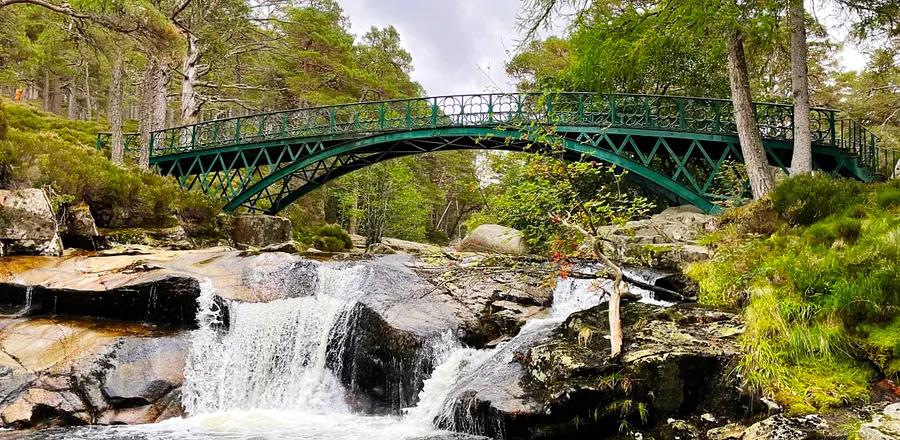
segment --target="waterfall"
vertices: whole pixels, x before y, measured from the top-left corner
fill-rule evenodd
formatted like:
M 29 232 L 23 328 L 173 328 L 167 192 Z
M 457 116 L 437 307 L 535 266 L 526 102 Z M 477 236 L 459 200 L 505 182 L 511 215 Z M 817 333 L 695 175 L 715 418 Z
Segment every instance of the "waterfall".
M 549 314 L 543 318 L 529 320 L 520 330 L 516 336 L 492 349 L 478 350 L 465 347 L 455 340 L 443 338 L 439 342 L 435 351 L 441 354 L 435 360 L 436 367 L 430 379 L 426 380 L 419 396 L 419 405 L 407 411 L 407 416 L 419 423 L 430 424 L 453 431 L 473 433 L 496 433 L 498 437 L 503 437 L 503 427 L 498 420 L 481 420 L 477 418 L 474 409 L 465 407 L 472 401 L 464 394 L 470 390 L 478 390 L 480 398 L 503 401 L 511 391 L 517 389 L 522 365 L 511 361 L 517 353 L 523 353 L 546 337 L 573 313 L 598 305 L 608 299 L 606 291 L 611 288 L 611 281 L 561 278 L 557 281 Z M 654 299 L 650 291 L 632 287 L 632 291 L 641 295 L 641 301 L 663 305 L 670 304 Z M 643 279 L 657 275 L 652 271 L 645 273 L 628 273 L 633 277 Z M 484 426 L 485 422 L 495 426 Z M 590 268 L 582 268 L 586 273 Z
M 182 402 L 189 417 L 172 419 L 149 425 L 83 428 L 64 438 L 101 439 L 150 438 L 168 440 L 263 438 L 270 439 L 351 439 L 384 440 L 442 438 L 447 430 L 504 436 L 502 421 L 488 418 L 473 409 L 472 389 L 480 400 L 500 402 L 511 395 L 520 395 L 521 364 L 511 360 L 551 334 L 570 314 L 596 305 L 606 300 L 606 293 L 589 279 L 558 279 L 549 313 L 542 318 L 529 320 L 514 337 L 492 349 L 474 349 L 463 345 L 451 331 L 436 334 L 423 348 L 434 366 L 418 395 L 418 403 L 398 416 L 373 416 L 355 412 L 351 394 L 340 381 L 344 348 L 350 345 L 358 301 L 372 301 L 373 296 L 414 300 L 403 296 L 418 279 L 413 272 L 404 272 L 395 260 L 383 259 L 372 263 L 338 264 L 302 263 L 290 272 L 297 282 L 283 287 L 294 296 L 265 303 L 227 302 L 229 326 L 224 326 L 222 303 L 211 280 L 201 281 L 197 316 L 198 328 L 192 331 L 182 390 Z M 637 290 L 647 302 L 652 300 L 648 292 Z
M 229 307 L 230 328 L 224 334 L 218 330 L 219 314 L 213 299 L 215 291 L 210 282 L 202 282 L 198 317 L 200 328 L 195 331 L 185 373 L 183 402 L 188 413 L 193 415 L 236 410 L 269 409 L 345 413 L 349 411 L 345 401 L 344 390 L 336 375 L 327 365 L 328 347 L 341 347 L 349 329 L 349 314 L 359 289 L 358 282 L 363 265 L 341 270 L 322 265 L 316 268 L 316 281 L 311 292 L 301 292 L 301 296 L 264 303 L 230 302 Z

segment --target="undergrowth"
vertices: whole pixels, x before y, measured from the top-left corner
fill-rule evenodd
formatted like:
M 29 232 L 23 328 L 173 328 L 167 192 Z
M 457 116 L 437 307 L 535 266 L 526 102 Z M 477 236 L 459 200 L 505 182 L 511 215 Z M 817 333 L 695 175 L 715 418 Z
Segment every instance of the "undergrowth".
M 867 184 L 821 176 L 803 176 L 787 179 L 765 199 L 724 214 L 721 229 L 704 239 L 717 250 L 714 259 L 689 266 L 688 275 L 698 282 L 702 303 L 743 309 L 747 327 L 741 341 L 745 354 L 738 368 L 750 387 L 774 398 L 792 413 L 804 414 L 867 399 L 870 381 L 880 377 L 900 378 L 900 182 Z
M 70 120 L 37 110 L 29 106 L 5 102 L 0 110 L 7 129 L 6 136 L 0 140 L 0 187 L 8 189 L 49 186 L 58 194 L 72 196 L 73 202 L 86 202 L 100 227 L 114 228 L 171 226 L 180 220 L 193 235 L 212 235 L 216 228 L 215 218 L 222 203 L 202 194 L 179 189 L 173 180 L 129 165 L 120 166 L 108 161 L 103 152 L 95 151 L 96 132 L 107 130 L 100 122 Z

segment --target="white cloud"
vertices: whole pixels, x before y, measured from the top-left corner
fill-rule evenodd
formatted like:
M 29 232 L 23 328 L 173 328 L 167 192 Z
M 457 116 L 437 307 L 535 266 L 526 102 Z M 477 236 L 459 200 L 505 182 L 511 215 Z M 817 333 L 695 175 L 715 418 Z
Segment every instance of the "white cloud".
M 509 52 L 514 50 L 520 36 L 515 25 L 515 19 L 521 8 L 521 0 L 339 0 L 346 14 L 350 19 L 353 32 L 362 36 L 371 26 L 384 27 L 392 25 L 398 29 L 404 47 L 412 54 L 414 67 L 412 78 L 422 84 L 429 95 L 473 93 L 499 89 L 506 91 L 514 91 L 514 82 L 505 74 L 505 65 L 509 58 Z M 847 40 L 846 17 L 841 17 L 829 2 L 810 9 L 829 29 L 830 36 L 837 41 Z M 844 49 L 839 53 L 838 58 L 845 70 L 859 70 L 863 68 L 867 58 L 855 45 L 845 41 Z M 807 0 L 809 8 L 813 0 Z

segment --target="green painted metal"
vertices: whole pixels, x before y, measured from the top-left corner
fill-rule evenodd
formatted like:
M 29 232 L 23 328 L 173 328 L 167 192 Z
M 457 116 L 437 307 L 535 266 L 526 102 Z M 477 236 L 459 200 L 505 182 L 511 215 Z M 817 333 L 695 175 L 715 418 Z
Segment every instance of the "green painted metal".
M 141 146 L 140 145 L 140 133 L 123 133 L 124 151 L 127 154 L 139 154 Z M 112 137 L 112 133 L 106 132 L 102 132 L 97 134 L 95 146 L 96 150 L 104 150 L 109 149 Z
M 488 94 L 432 97 L 307 108 L 209 121 L 152 132 L 149 145 L 152 165 L 162 174 L 176 177 L 181 185 L 226 197 L 226 210 L 243 209 L 275 213 L 325 182 L 370 164 L 412 154 L 459 149 L 534 150 L 527 136 L 533 126 L 550 127 L 573 159 L 606 161 L 630 172 L 630 177 L 677 202 L 691 203 L 708 211 L 716 210 L 715 201 L 745 193 L 746 185 L 727 181 L 728 171 L 742 161 L 730 100 L 649 95 L 573 93 L 550 94 Z M 813 109 L 810 114 L 814 143 L 814 162 L 820 170 L 868 181 L 890 175 L 900 153 L 880 147 L 877 138 L 857 122 L 839 118 L 835 110 Z M 756 102 L 754 106 L 769 161 L 782 169 L 790 164 L 793 133 L 793 108 L 789 105 Z

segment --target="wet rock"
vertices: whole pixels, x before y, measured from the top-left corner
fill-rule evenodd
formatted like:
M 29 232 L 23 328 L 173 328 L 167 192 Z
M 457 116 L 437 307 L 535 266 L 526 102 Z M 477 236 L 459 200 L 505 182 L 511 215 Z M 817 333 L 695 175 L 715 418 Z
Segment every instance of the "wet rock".
M 186 250 L 194 247 L 185 230 L 180 224 L 169 228 L 135 228 L 125 229 L 105 230 L 101 233 L 108 239 L 110 246 L 131 245 L 147 246 L 152 248 L 174 250 Z
M 172 350 L 155 349 L 154 341 L 168 341 L 167 337 L 151 327 L 58 319 L 19 319 L 0 319 L 0 371 L 5 372 L 0 383 L 3 393 L 0 399 L 0 425 L 17 428 L 40 428 L 50 426 L 66 426 L 99 423 L 108 417 L 109 412 L 121 407 L 138 408 L 142 402 L 152 397 L 156 399 L 151 405 L 163 405 L 164 399 L 155 394 L 152 376 L 158 374 L 161 380 L 180 385 L 177 362 L 173 362 L 168 375 L 159 365 L 170 363 Z M 117 395 L 129 394 L 128 398 L 113 397 L 108 401 L 107 391 Z M 171 402 L 165 402 L 167 408 L 173 407 Z M 177 414 L 172 409 L 167 414 Z
M 611 435 L 622 420 L 639 427 L 645 418 L 648 423 L 662 425 L 672 434 L 674 427 L 667 422 L 669 418 L 684 420 L 690 416 L 708 413 L 714 418 L 739 419 L 750 413 L 749 402 L 737 391 L 741 380 L 732 373 L 739 354 L 736 338 L 742 331 L 742 325 L 735 315 L 705 308 L 680 306 L 664 309 L 641 303 L 628 303 L 623 306 L 624 354 L 618 362 L 610 360 L 609 351 L 607 310 L 605 305 L 574 314 L 548 336 L 512 354 L 500 376 L 483 379 L 481 383 L 501 382 L 504 389 L 515 390 L 515 384 L 521 385 L 521 391 L 500 393 L 478 388 L 470 389 L 469 397 L 457 403 L 456 423 L 475 427 L 472 432 L 491 436 L 501 433 L 507 438 L 591 438 Z M 699 437 L 701 431 L 692 427 L 688 431 Z
M 742 440 L 810 440 L 824 438 L 828 431 L 829 427 L 826 421 L 817 415 L 811 415 L 799 417 L 788 417 L 782 414 L 778 414 L 756 423 L 750 426 L 743 434 Z
M 453 264 L 445 262 L 436 270 L 418 270 L 419 274 L 429 280 L 434 286 L 429 296 L 439 295 L 447 300 L 460 324 L 465 342 L 476 347 L 482 347 L 490 341 L 506 336 L 515 335 L 527 320 L 541 315 L 547 311 L 552 301 L 553 289 L 544 281 L 551 270 L 540 265 L 517 262 L 486 261 L 473 262 L 464 261 Z
M 356 410 L 371 414 L 398 414 L 401 409 L 414 406 L 427 373 L 432 369 L 430 353 L 425 351 L 425 339 L 415 333 L 398 329 L 390 324 L 376 312 L 364 304 L 358 304 L 350 313 L 350 330 L 339 347 L 329 347 L 341 356 L 340 379 L 356 397 L 354 404 Z
M 108 244 L 103 236 L 101 236 L 97 228 L 93 217 L 87 204 L 80 203 L 65 209 L 64 231 L 62 235 L 62 240 L 64 245 L 69 248 L 75 248 L 91 250 L 98 250 L 106 248 Z
M 24 285 L 8 283 L 0 283 L 0 304 L 7 309 L 20 309 L 23 316 L 64 316 L 89 318 L 99 318 L 160 324 L 191 328 L 196 328 L 196 302 L 200 292 L 198 281 L 193 278 L 170 275 L 151 281 L 104 290 L 85 290 Z
M 58 234 L 58 225 L 47 196 L 40 189 L 23 189 L 14 191 L 0 190 L 0 244 L 2 244 L 3 255 L 24 255 L 61 256 L 63 249 L 62 242 Z
M 82 425 L 90 423 L 91 416 L 81 397 L 72 391 L 72 387 L 67 378 L 58 378 L 41 381 L 11 399 L 0 412 L 0 420 L 4 425 L 18 429 L 31 428 L 39 428 L 51 426 L 63 426 Z
M 112 408 L 128 408 L 138 406 L 145 406 L 161 399 L 183 383 L 186 354 L 190 345 L 186 334 L 155 338 L 130 338 L 125 340 L 114 349 L 106 359 L 108 367 L 101 378 L 102 392 Z
M 489 224 L 484 224 L 477 227 L 472 231 L 462 240 L 458 246 L 459 251 L 465 251 L 495 253 L 517 255 L 522 255 L 528 252 L 526 241 L 522 232 L 515 229 L 499 225 Z
M 387 245 L 383 243 L 377 243 L 370 246 L 366 251 L 367 253 L 375 255 L 387 255 L 396 253 L 396 250 Z
M 291 220 L 282 217 L 266 215 L 240 215 L 233 218 L 231 225 L 231 237 L 235 244 L 239 248 L 253 247 L 260 248 L 264 248 L 271 245 L 287 242 L 293 240 Z
M 876 414 L 871 421 L 863 424 L 859 431 L 859 437 L 863 440 L 884 440 L 900 438 L 900 403 L 894 403 L 886 407 L 880 414 Z

